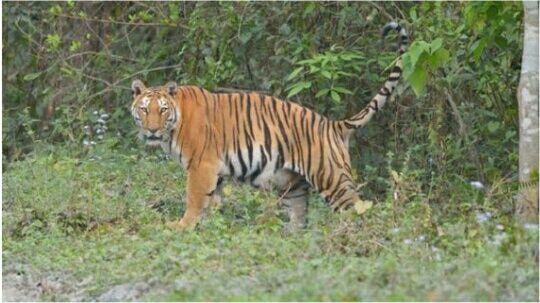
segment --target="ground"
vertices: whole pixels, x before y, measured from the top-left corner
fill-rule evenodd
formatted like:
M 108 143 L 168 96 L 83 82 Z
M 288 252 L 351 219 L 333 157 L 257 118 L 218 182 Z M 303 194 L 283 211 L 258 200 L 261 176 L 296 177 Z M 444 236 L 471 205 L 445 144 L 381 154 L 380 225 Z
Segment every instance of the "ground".
M 426 193 L 420 191 L 406 194 L 396 201 L 392 194 L 382 198 L 362 216 L 335 214 L 316 193 L 311 196 L 308 228 L 291 234 L 285 227 L 286 219 L 280 209 L 277 195 L 230 183 L 226 185 L 223 205 L 208 213 L 195 231 L 179 231 L 174 224 L 184 211 L 185 175 L 177 164 L 157 154 L 139 154 L 135 151 L 117 152 L 105 151 L 92 155 L 54 149 L 31 153 L 24 161 L 9 164 L 2 176 L 2 285 L 4 301 L 259 301 L 498 301 L 538 301 L 538 225 L 518 223 L 510 212 L 499 209 L 470 185 L 459 187 L 460 197 L 469 196 L 469 201 L 459 201 L 451 196 L 443 206 L 429 201 Z

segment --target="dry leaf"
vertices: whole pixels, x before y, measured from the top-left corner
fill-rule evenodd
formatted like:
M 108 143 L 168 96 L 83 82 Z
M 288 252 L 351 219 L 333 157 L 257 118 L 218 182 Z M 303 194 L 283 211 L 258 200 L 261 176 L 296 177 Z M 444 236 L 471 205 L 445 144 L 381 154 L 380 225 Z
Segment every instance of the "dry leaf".
M 354 207 L 358 215 L 360 215 L 364 213 L 373 206 L 373 202 L 372 201 L 368 201 L 360 200 L 355 203 Z
M 400 178 L 398 174 L 395 170 L 391 170 L 391 174 L 393 178 L 395 183 L 399 183 L 400 182 Z
M 222 191 L 225 196 L 226 197 L 230 196 L 232 192 L 233 189 L 231 185 L 229 184 L 225 185 Z

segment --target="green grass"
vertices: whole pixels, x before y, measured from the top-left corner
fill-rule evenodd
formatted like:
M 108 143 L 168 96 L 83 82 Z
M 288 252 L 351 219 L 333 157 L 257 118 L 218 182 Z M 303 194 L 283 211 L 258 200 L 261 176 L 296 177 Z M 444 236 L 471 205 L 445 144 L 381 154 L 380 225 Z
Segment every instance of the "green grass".
M 316 193 L 311 198 L 308 229 L 292 234 L 284 230 L 276 195 L 243 186 L 235 187 L 219 208 L 209 213 L 196 230 L 180 232 L 169 224 L 179 219 L 185 206 L 185 176 L 178 164 L 163 159 L 158 153 L 133 150 L 122 152 L 94 151 L 94 161 L 88 154 L 48 147 L 31 154 L 23 161 L 9 164 L 2 176 L 2 251 L 3 277 L 16 272 L 31 276 L 31 281 L 55 280 L 60 285 L 41 292 L 37 300 L 96 300 L 115 285 L 139 282 L 145 282 L 149 287 L 138 295 L 123 300 L 162 301 L 404 301 L 538 301 L 538 228 L 524 228 L 507 213 L 492 206 L 501 204 L 485 198 L 478 202 L 476 189 L 455 186 L 460 197 L 470 196 L 472 201 L 464 204 L 449 196 L 447 205 L 433 205 L 428 202 L 428 194 L 413 186 L 401 186 L 411 189 L 400 202 L 394 201 L 391 194 L 360 218 L 334 214 Z M 478 218 L 488 211 L 493 215 L 483 222 Z

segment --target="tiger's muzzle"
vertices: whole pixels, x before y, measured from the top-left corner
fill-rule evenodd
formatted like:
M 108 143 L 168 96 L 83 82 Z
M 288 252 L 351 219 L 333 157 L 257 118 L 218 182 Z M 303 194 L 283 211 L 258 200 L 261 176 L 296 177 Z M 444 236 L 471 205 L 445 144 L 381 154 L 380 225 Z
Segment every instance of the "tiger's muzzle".
M 163 132 L 159 130 L 151 131 L 153 130 L 148 130 L 143 133 L 143 137 L 147 144 L 150 145 L 158 145 L 162 142 L 164 138 L 163 136 Z

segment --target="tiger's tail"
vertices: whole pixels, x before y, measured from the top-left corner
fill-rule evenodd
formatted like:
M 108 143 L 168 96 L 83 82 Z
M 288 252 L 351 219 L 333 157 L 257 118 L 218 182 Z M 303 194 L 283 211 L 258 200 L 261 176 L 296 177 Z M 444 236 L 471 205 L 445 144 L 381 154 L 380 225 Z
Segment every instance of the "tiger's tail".
M 368 123 L 376 112 L 383 107 L 387 100 L 394 91 L 402 72 L 402 54 L 406 52 L 409 46 L 409 37 L 405 29 L 396 22 L 394 21 L 387 24 L 383 27 L 382 34 L 383 38 L 387 35 L 390 30 L 396 30 L 400 36 L 400 44 L 398 60 L 386 82 L 375 97 L 370 101 L 368 105 L 357 114 L 350 118 L 342 121 L 346 128 L 350 131 L 357 128 L 362 127 Z

